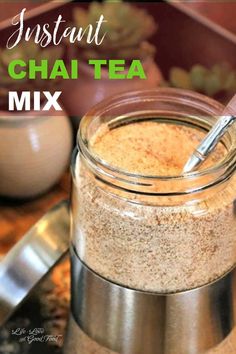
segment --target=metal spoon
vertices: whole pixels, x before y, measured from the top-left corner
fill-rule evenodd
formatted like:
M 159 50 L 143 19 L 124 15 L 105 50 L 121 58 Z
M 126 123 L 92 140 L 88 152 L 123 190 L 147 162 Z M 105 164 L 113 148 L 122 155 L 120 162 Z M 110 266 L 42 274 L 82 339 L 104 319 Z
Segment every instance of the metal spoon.
M 236 121 L 236 94 L 226 107 L 223 112 L 221 116 L 216 123 L 202 141 L 198 146 L 185 165 L 183 171 L 185 173 L 193 171 L 203 163 L 214 149 L 219 142 L 221 138 L 226 132 L 229 127 Z
M 6 321 L 22 302 L 35 286 L 61 258 L 67 251 L 69 247 L 69 222 L 68 201 L 63 201 L 52 209 L 29 230 L 26 234 L 10 251 L 3 259 L 0 263 L 0 326 L 4 324 Z

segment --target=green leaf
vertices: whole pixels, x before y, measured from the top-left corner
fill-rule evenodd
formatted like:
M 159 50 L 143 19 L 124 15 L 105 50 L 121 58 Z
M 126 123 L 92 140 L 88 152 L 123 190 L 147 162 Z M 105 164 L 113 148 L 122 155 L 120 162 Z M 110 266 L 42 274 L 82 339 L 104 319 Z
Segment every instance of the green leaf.
M 206 68 L 201 65 L 194 65 L 191 70 L 190 73 L 190 78 L 194 89 L 200 91 L 204 90 L 205 78 L 208 72 Z
M 185 70 L 181 68 L 175 67 L 173 67 L 170 71 L 170 81 L 171 85 L 177 88 L 190 89 L 190 90 L 193 88 L 191 82 L 189 73 Z
M 210 96 L 213 96 L 220 91 L 222 86 L 221 87 L 221 82 L 219 76 L 214 73 L 209 73 L 206 77 L 205 79 L 204 90 L 205 93 Z

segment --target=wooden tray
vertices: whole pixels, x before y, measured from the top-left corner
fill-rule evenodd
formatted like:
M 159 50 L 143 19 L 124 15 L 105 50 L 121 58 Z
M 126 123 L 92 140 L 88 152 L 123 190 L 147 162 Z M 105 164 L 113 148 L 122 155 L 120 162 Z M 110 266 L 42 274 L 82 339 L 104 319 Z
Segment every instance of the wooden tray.
M 30 1 L 0 1 L 0 31 L 11 26 L 12 18 L 18 14 L 23 8 L 27 8 L 26 19 L 30 19 L 34 17 L 40 16 L 42 14 L 55 9 L 61 6 L 65 3 L 72 0 L 62 0 L 58 1 L 50 0 L 45 0 L 43 1 L 41 0 L 36 2 Z

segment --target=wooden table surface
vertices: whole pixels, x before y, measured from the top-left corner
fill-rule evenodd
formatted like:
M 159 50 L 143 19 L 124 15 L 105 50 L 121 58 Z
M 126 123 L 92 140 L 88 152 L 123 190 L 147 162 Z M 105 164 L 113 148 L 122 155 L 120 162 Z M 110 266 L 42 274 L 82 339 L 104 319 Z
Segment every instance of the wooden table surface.
M 53 206 L 60 201 L 69 197 L 70 181 L 69 173 L 66 173 L 61 179 L 60 181 L 54 188 L 44 195 L 33 200 L 26 201 L 6 200 L 0 199 L 0 256 L 3 256 L 36 222 Z

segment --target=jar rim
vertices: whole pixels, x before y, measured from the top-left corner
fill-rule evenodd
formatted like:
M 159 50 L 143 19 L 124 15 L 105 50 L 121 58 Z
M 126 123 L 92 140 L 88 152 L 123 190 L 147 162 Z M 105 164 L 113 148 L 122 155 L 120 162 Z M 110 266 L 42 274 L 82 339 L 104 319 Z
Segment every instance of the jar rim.
M 192 179 L 200 179 L 210 175 L 212 175 L 211 183 L 204 187 L 209 187 L 223 181 L 232 175 L 236 166 L 236 139 L 234 139 L 234 143 L 224 158 L 215 164 L 199 171 L 193 171 L 172 176 L 173 175 L 145 175 L 129 172 L 118 168 L 107 163 L 92 152 L 89 148 L 86 133 L 90 123 L 97 117 L 107 109 L 112 109 L 117 104 L 121 105 L 126 103 L 135 98 L 139 100 L 141 96 L 146 102 L 156 99 L 159 95 L 159 98 L 164 98 L 184 104 L 193 105 L 197 108 L 199 107 L 209 113 L 212 112 L 213 115 L 219 116 L 225 107 L 215 100 L 199 93 L 182 89 L 166 88 L 159 88 L 152 90 L 148 90 L 128 92 L 110 97 L 102 101 L 96 105 L 82 118 L 77 137 L 77 146 L 81 152 L 85 159 L 89 161 L 89 165 L 93 171 L 99 170 L 100 176 L 101 178 L 101 172 L 106 177 L 115 175 L 121 180 L 130 181 L 131 183 L 145 185 L 159 181 L 184 181 Z

